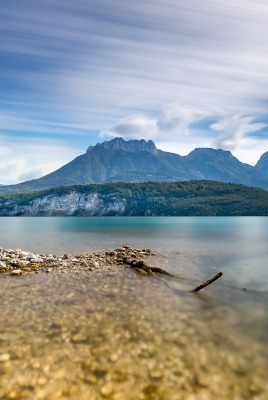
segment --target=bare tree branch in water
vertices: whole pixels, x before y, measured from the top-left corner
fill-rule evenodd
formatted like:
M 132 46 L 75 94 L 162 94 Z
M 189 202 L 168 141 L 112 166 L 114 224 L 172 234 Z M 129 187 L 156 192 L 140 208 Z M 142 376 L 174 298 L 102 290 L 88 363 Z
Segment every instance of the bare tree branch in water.
M 171 277 L 180 278 L 178 275 L 174 275 L 168 272 L 161 268 L 157 267 L 153 267 L 149 266 L 144 262 L 143 261 L 131 260 L 125 257 L 122 257 L 123 263 L 124 263 L 130 266 L 136 270 L 145 272 L 149 275 L 153 276 L 156 279 L 160 281 L 168 287 L 173 290 L 177 292 L 178 290 L 169 285 L 170 284 L 156 275 L 154 274 L 156 273 L 169 276 Z M 218 279 L 222 276 L 222 272 L 219 272 L 218 274 L 206 281 L 201 284 L 193 289 L 192 292 L 198 292 Z

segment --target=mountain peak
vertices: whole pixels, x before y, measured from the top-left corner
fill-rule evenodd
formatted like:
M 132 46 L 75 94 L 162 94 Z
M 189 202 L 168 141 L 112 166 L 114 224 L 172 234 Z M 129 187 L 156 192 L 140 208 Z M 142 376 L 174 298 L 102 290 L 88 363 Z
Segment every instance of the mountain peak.
M 140 182 L 153 181 L 168 182 L 186 180 L 209 180 L 226 182 L 239 183 L 250 186 L 258 186 L 268 189 L 268 152 L 263 155 L 258 164 L 254 167 L 243 163 L 233 156 L 231 152 L 219 149 L 207 148 L 197 148 L 187 156 L 180 156 L 176 154 L 158 150 L 152 140 L 124 140 L 121 136 L 89 147 L 86 154 L 82 154 L 59 169 L 41 178 L 15 185 L 0 187 L 0 193 L 24 192 L 45 189 L 62 186 L 79 185 L 95 183 L 122 182 Z
M 145 139 L 137 140 L 132 140 L 126 141 L 121 137 L 117 137 L 109 141 L 105 141 L 101 143 L 96 144 L 94 147 L 90 146 L 87 151 L 88 152 L 92 150 L 94 148 L 101 148 L 110 149 L 118 151 L 121 150 L 127 152 L 133 153 L 140 152 L 147 152 L 151 153 L 155 155 L 158 155 L 158 151 L 153 141 L 149 140 L 150 141 L 143 140 Z
M 235 158 L 230 151 L 222 150 L 223 149 L 204 148 L 197 148 L 192 151 L 192 153 L 191 151 L 187 157 L 191 160 L 198 160 L 202 158 L 207 157 L 211 159 L 226 159 Z

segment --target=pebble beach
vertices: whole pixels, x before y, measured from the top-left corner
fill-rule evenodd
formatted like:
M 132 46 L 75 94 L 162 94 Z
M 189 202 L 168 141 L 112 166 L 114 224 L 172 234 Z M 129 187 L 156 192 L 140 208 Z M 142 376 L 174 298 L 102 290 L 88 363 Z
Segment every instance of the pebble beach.
M 50 273 L 55 269 L 59 270 L 63 273 L 75 270 L 85 270 L 89 271 L 100 270 L 109 270 L 111 266 L 115 264 L 119 265 L 123 264 L 122 256 L 139 259 L 149 255 L 156 255 L 149 249 L 131 249 L 128 245 L 112 250 L 108 250 L 104 252 L 78 255 L 64 254 L 60 256 L 51 254 L 39 254 L 21 250 L 22 249 L 6 249 L 0 248 L 0 273 L 8 273 L 13 276 L 16 275 L 24 275 L 42 272 Z
M 249 332 L 245 332 L 246 320 L 241 324 L 239 307 L 231 309 L 226 302 L 231 293 L 216 285 L 210 288 L 206 295 L 189 293 L 194 283 L 177 280 L 172 282 L 182 293 L 177 295 L 150 277 L 142 275 L 122 263 L 122 256 L 135 260 L 145 260 L 150 264 L 161 266 L 163 260 L 160 255 L 149 249 L 132 249 L 127 245 L 111 250 L 88 254 L 39 254 L 17 249 L 0 249 L 0 327 L 0 399 L 35 400 L 50 399 L 97 400 L 101 399 L 120 400 L 183 400 L 246 399 L 266 400 L 268 395 L 267 368 L 268 351 L 264 344 L 265 338 L 253 341 Z M 236 303 L 243 302 L 244 293 L 236 293 Z M 220 298 L 219 302 L 209 299 L 210 293 Z

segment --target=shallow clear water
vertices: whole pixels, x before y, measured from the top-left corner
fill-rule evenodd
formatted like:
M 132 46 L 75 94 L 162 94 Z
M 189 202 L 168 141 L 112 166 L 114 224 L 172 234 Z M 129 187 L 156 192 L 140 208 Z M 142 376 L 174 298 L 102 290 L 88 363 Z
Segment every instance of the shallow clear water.
M 70 251 L 100 250 L 108 246 L 114 247 L 126 240 L 133 246 L 141 246 L 146 242 L 152 247 L 157 247 L 161 250 L 177 250 L 183 247 L 191 250 L 195 247 L 208 249 L 212 247 L 222 251 L 226 248 L 234 250 L 244 247 L 245 251 L 263 251 L 268 237 L 268 217 L 33 217 L 0 217 L 0 224 L 1 228 L 0 241 L 3 246 L 20 246 L 25 248 L 30 246 L 32 250 L 61 252 L 62 251 Z
M 267 218 L 1 218 L 0 245 L 7 248 L 21 248 L 26 250 L 55 253 L 93 251 L 111 248 L 126 243 L 134 247 L 149 247 L 159 252 L 158 256 L 149 258 L 148 262 L 190 278 L 205 279 L 221 270 L 224 276 L 217 282 L 196 295 L 189 291 L 197 284 L 192 281 L 168 279 L 177 293 L 149 277 L 136 275 L 135 271 L 117 266 L 106 272 L 82 271 L 65 274 L 55 271 L 51 273 L 14 277 L 0 274 L 0 399 L 91 399 L 135 400 L 252 399 L 264 400 L 268 398 L 268 347 L 267 340 L 268 318 L 267 296 L 268 284 L 268 227 Z M 241 286 L 258 292 L 234 290 L 221 284 Z
M 7 248 L 20 248 L 35 252 L 62 253 L 71 252 L 75 253 L 99 251 L 120 246 L 125 243 L 133 247 L 149 247 L 161 253 L 166 255 L 165 264 L 174 271 L 186 273 L 188 268 L 201 279 L 215 270 L 222 270 L 224 274 L 223 281 L 228 284 L 234 282 L 240 286 L 268 290 L 268 218 L 264 217 L 50 217 L 37 217 L 33 218 L 23 217 L 2 217 L 0 221 L 0 246 Z

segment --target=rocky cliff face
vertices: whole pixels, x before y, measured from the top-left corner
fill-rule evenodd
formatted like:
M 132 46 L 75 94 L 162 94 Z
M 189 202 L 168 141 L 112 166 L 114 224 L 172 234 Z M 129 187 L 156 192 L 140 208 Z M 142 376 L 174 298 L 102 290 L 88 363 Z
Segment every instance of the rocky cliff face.
M 142 152 L 147 152 L 157 156 L 158 155 L 158 151 L 153 141 L 149 140 L 147 143 L 144 139 L 138 140 L 132 140 L 126 141 L 122 138 L 115 138 L 110 141 L 106 141 L 102 143 L 99 143 L 95 146 L 90 146 L 87 151 L 88 152 L 95 148 L 108 149 L 117 151 L 121 151 L 133 153 Z
M 108 201 L 102 196 L 97 193 L 87 194 L 81 194 L 75 191 L 68 194 L 57 196 L 52 195 L 42 196 L 42 195 L 27 204 L 19 205 L 11 201 L 7 201 L 0 203 L 0 215 L 15 216 L 59 216 L 63 215 L 67 216 L 78 215 L 92 216 L 97 215 L 99 216 L 104 215 L 122 215 L 125 209 L 124 200 L 115 198 Z

